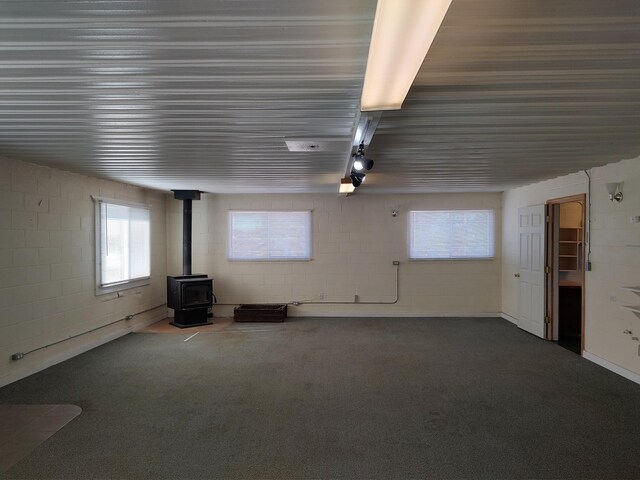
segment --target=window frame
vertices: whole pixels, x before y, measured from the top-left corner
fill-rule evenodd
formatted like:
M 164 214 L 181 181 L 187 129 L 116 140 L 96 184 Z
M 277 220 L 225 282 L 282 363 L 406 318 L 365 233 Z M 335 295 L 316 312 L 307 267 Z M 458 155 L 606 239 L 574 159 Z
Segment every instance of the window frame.
M 496 259 L 496 214 L 495 209 L 491 208 L 485 209 L 465 209 L 413 210 L 409 210 L 407 230 L 407 258 L 411 261 L 491 261 Z M 477 212 L 491 212 L 492 246 L 492 252 L 491 256 L 473 257 L 416 257 L 412 256 L 412 235 L 414 226 L 413 223 L 413 214 L 422 212 L 431 213 L 446 212 L 444 213 Z
M 151 205 L 124 200 L 92 196 L 94 202 L 95 218 L 95 292 L 96 296 L 117 292 L 122 290 L 134 288 L 151 284 L 152 256 L 151 227 Z M 137 208 L 147 210 L 149 214 L 149 276 L 135 278 L 103 285 L 101 282 L 102 278 L 102 244 L 101 205 L 102 203 L 113 205 Z
M 227 260 L 231 262 L 307 262 L 313 260 L 313 219 L 312 210 L 308 209 L 302 210 L 228 210 L 227 233 Z M 308 230 L 309 234 L 308 242 L 309 246 L 308 257 L 284 258 L 231 258 L 232 233 L 232 219 L 233 215 L 238 213 L 248 213 L 252 214 L 261 213 L 268 214 L 297 213 L 304 213 L 308 214 L 308 218 L 309 226 Z

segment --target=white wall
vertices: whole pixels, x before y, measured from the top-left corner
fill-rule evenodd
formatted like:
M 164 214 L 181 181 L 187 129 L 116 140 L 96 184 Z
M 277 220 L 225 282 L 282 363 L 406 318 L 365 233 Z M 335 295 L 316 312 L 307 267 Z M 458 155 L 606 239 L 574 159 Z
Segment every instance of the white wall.
M 415 316 L 492 314 L 502 311 L 516 318 L 517 306 L 517 208 L 542 203 L 549 199 L 587 192 L 587 176 L 581 172 L 498 194 L 360 195 L 347 198 L 329 195 L 203 195 L 203 200 L 194 202 L 194 272 L 209 273 L 215 280 L 215 290 L 220 303 L 280 303 L 305 300 L 350 301 L 358 294 L 360 302 L 393 300 L 395 292 L 394 260 L 400 260 L 400 301 L 395 305 L 303 305 L 290 308 L 290 316 L 322 315 Z M 0 386 L 165 316 L 163 308 L 31 354 L 19 361 L 11 361 L 11 354 L 31 350 L 165 303 L 165 273 L 179 274 L 181 269 L 182 203 L 155 191 L 0 158 Z M 586 274 L 586 317 L 585 348 L 589 353 L 639 375 L 638 343 L 623 333 L 624 329 L 640 334 L 640 318 L 620 305 L 640 304 L 640 297 L 619 287 L 640 284 L 640 248 L 627 245 L 640 245 L 640 225 L 628 223 L 630 215 L 640 215 L 640 158 L 592 169 L 592 271 Z M 152 285 L 104 296 L 95 296 L 94 206 L 90 195 L 127 199 L 152 204 Z M 497 258 L 489 261 L 408 261 L 407 256 L 407 211 L 414 209 L 471 209 L 488 208 L 496 209 Z M 226 259 L 227 213 L 231 209 L 284 210 L 310 208 L 313 212 L 313 260 L 309 262 L 230 262 Z M 624 200 L 620 204 L 609 202 L 604 183 L 624 180 Z M 216 315 L 231 315 L 233 306 L 216 306 Z M 390 215 L 396 206 L 400 212 L 396 218 Z
M 12 353 L 29 351 L 67 338 L 164 303 L 166 295 L 166 254 L 165 207 L 166 195 L 126 184 L 97 179 L 7 159 L 0 158 L 0 386 L 37 371 L 164 316 L 167 312 L 165 307 L 134 317 L 132 321 L 122 322 L 33 353 L 18 361 L 11 361 Z M 91 195 L 143 202 L 151 205 L 152 225 L 152 281 L 150 285 L 109 295 L 95 296 L 94 204 Z
M 639 343 L 623 332 L 627 328 L 636 334 L 640 333 L 640 318 L 630 311 L 622 309 L 621 305 L 640 305 L 640 297 L 619 287 L 640 285 L 640 247 L 627 245 L 640 245 L 640 224 L 629 224 L 629 216 L 640 215 L 640 157 L 592 169 L 591 222 L 591 251 L 592 271 L 585 273 L 585 351 L 637 374 L 640 373 Z M 518 243 L 517 211 L 520 207 L 544 203 L 548 200 L 580 193 L 587 193 L 587 176 L 583 171 L 574 174 L 507 191 L 503 196 L 502 311 L 516 318 L 518 313 L 518 282 L 514 275 L 517 271 Z M 622 203 L 609 201 L 605 183 L 624 180 L 624 199 Z
M 202 200 L 193 202 L 194 220 L 194 234 L 193 273 L 206 273 L 213 277 L 215 293 L 220 303 L 285 303 L 304 300 L 322 301 L 319 295 L 324 294 L 324 301 L 351 302 L 357 294 L 360 302 L 375 301 L 393 301 L 395 294 L 395 268 L 391 262 L 400 260 L 399 302 L 395 305 L 309 305 L 289 307 L 289 316 L 319 315 L 416 316 L 494 314 L 500 311 L 500 265 L 501 193 L 481 194 L 379 195 L 357 194 L 347 198 L 334 195 L 204 195 Z M 496 209 L 496 259 L 483 261 L 407 261 L 407 212 L 413 209 L 482 209 Z M 228 211 L 241 209 L 270 210 L 312 209 L 313 233 L 313 260 L 308 262 L 231 262 L 226 259 Z M 168 204 L 168 273 L 181 274 L 182 203 L 171 199 Z M 215 315 L 233 315 L 233 306 L 215 308 Z M 399 207 L 399 216 L 392 217 L 391 210 Z

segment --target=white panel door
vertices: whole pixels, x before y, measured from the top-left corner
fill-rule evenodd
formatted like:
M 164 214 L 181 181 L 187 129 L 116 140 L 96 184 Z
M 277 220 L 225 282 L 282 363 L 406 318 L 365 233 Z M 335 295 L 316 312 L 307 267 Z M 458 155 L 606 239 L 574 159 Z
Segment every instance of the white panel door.
M 542 338 L 545 338 L 545 325 L 544 321 L 545 307 L 545 299 L 544 295 L 545 283 L 544 263 L 545 257 L 545 209 L 543 204 L 519 209 L 519 311 L 518 326 L 524 330 Z

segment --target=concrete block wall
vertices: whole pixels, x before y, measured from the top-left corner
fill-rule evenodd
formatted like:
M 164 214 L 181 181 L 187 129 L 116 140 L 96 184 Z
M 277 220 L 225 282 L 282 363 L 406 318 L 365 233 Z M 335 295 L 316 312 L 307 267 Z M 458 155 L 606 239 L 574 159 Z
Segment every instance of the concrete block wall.
M 625 334 L 625 329 L 640 334 L 640 315 L 620 307 L 624 305 L 640 305 L 640 296 L 620 287 L 640 285 L 640 224 L 629 222 L 630 217 L 640 215 L 640 157 L 591 169 L 591 253 L 592 271 L 585 273 L 585 352 L 636 374 L 640 374 L 640 343 L 633 340 L 631 335 Z M 550 199 L 588 192 L 588 177 L 583 171 L 573 174 L 507 191 L 503 197 L 503 223 L 502 304 L 503 312 L 514 317 L 518 317 L 518 279 L 512 275 L 518 271 L 518 238 L 517 211 L 520 207 L 544 203 Z M 610 201 L 605 185 L 610 182 L 623 182 L 624 200 L 620 203 Z
M 20 361 L 11 361 L 12 353 L 26 352 L 73 336 L 164 303 L 166 266 L 165 194 L 121 183 L 97 179 L 0 157 L 0 386 L 27 375 L 96 345 L 165 316 L 166 307 L 160 308 L 136 317 L 131 321 L 120 323 L 30 354 Z M 152 277 L 150 285 L 107 295 L 95 296 L 95 232 L 94 205 L 91 195 L 135 201 L 152 205 Z
M 289 306 L 290 316 L 346 315 L 379 316 L 489 315 L 500 312 L 501 193 L 463 194 L 393 195 L 368 195 L 359 193 L 347 198 L 331 194 L 267 195 L 203 195 L 202 201 L 193 201 L 193 272 L 210 274 L 214 279 L 215 293 L 220 303 L 286 303 L 296 301 L 353 302 L 356 294 L 361 304 L 327 304 Z M 408 233 L 408 211 L 421 209 L 494 209 L 496 217 L 496 258 L 492 260 L 468 261 L 410 261 L 407 257 Z M 313 260 L 306 262 L 240 262 L 227 260 L 228 210 L 312 210 L 313 236 Z M 181 268 L 181 236 L 182 202 L 170 199 L 167 206 L 168 242 L 168 272 L 179 275 Z M 365 302 L 392 302 L 395 298 L 395 260 L 401 261 L 399 273 L 399 302 L 394 305 L 369 305 Z M 233 306 L 219 306 L 214 309 L 216 315 L 232 315 Z M 396 218 L 390 214 L 395 207 L 400 211 Z

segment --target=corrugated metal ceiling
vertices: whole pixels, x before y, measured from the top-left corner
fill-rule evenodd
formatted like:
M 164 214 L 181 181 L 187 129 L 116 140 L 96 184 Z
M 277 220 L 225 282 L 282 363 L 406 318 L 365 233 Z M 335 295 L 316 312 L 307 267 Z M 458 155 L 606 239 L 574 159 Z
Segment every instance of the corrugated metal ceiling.
M 374 0 L 96 1 L 64 1 L 0 2 L 0 155 L 162 189 L 199 189 L 211 192 L 335 192 L 345 168 L 356 118 L 375 7 Z M 384 112 L 368 153 L 377 162 L 359 192 L 475 190 L 493 191 L 640 155 L 640 2 L 633 0 L 530 1 L 518 0 L 455 0 L 401 112 Z M 285 140 L 312 140 L 335 147 L 306 152 L 289 152 Z
M 640 2 L 633 0 L 526 1 L 522 0 L 453 0 L 451 7 L 402 109 L 384 113 L 367 154 L 376 160 L 375 174 L 366 179 L 368 191 L 498 191 L 640 155 Z

